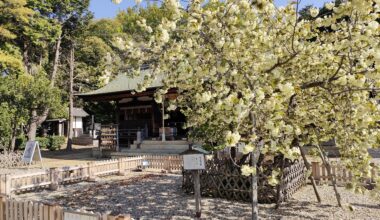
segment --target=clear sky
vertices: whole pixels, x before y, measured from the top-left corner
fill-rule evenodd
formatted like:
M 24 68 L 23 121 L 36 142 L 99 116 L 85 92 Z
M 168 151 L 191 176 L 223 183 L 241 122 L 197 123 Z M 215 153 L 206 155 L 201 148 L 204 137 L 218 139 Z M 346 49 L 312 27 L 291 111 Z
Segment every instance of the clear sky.
M 91 0 L 90 5 L 90 10 L 95 13 L 95 18 L 111 18 L 115 17 L 118 12 L 118 11 L 126 9 L 126 8 L 135 6 L 135 1 L 133 0 L 123 0 L 121 4 L 117 5 L 111 2 L 111 0 Z M 319 7 L 320 7 L 326 2 L 333 1 L 331 0 L 301 0 L 301 8 L 306 5 L 313 5 Z M 287 4 L 290 0 L 275 0 L 275 2 L 278 6 L 282 6 Z M 146 5 L 146 1 L 143 1 L 142 6 Z

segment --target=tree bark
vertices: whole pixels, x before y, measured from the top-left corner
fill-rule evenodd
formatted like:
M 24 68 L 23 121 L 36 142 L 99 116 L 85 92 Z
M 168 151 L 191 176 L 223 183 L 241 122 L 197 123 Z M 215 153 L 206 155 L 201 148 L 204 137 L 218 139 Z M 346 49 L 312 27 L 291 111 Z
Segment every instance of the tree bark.
M 258 212 L 258 173 L 257 164 L 260 154 L 261 143 L 258 143 L 254 152 L 251 153 L 251 165 L 252 167 L 255 171 L 255 173 L 251 175 L 251 179 L 252 183 L 251 182 L 252 206 L 252 220 L 257 220 L 259 219 Z M 252 133 L 255 134 L 256 132 L 256 118 L 253 112 L 251 112 L 250 115 L 250 119 L 252 123 Z
M 342 207 L 341 201 L 341 197 L 339 192 L 337 188 L 336 178 L 335 175 L 332 175 L 331 170 L 331 165 L 324 154 L 323 153 L 321 148 L 318 144 L 318 147 L 321 159 L 327 170 L 327 173 L 329 177 L 331 180 L 336 197 L 337 201 L 339 207 Z
M 29 74 L 31 73 L 31 67 L 29 59 L 28 50 L 28 46 L 26 42 L 24 42 L 23 49 L 24 53 L 23 51 L 23 60 L 24 64 L 25 72 Z
M 11 139 L 10 143 L 9 148 L 11 151 L 12 153 L 15 149 L 16 140 L 17 132 L 17 114 L 16 114 L 13 120 L 12 125 L 13 123 L 12 130 Z
M 28 137 L 28 141 L 34 141 L 36 137 L 37 129 L 37 111 L 36 109 L 32 109 L 31 112 L 31 116 L 29 124 Z
M 69 65 L 70 68 L 69 73 L 69 114 L 68 133 L 68 138 L 66 150 L 71 151 L 72 149 L 73 128 L 74 119 L 73 116 L 73 106 L 74 108 L 73 99 L 73 80 L 75 61 L 74 46 L 72 46 L 70 50 L 70 54 Z
M 317 188 L 315 180 L 313 176 L 314 175 L 311 175 L 308 177 L 312 184 L 314 192 L 316 196 L 318 203 L 321 203 L 321 199 Z M 303 159 L 306 168 L 309 172 L 311 170 L 311 166 L 307 159 L 305 152 L 305 151 L 302 147 L 298 145 L 298 146 L 300 150 L 301 155 Z
M 257 167 L 256 168 L 257 161 L 257 157 L 254 155 L 256 154 L 252 152 L 251 155 L 252 157 L 251 162 L 251 166 L 256 170 L 256 174 L 252 174 L 252 212 L 252 220 L 258 220 L 258 184 Z
M 277 185 L 277 190 L 276 207 L 274 208 L 278 209 L 280 207 L 282 200 L 282 196 L 283 180 L 283 175 L 285 163 L 285 159 L 283 155 L 281 155 L 280 158 L 281 163 L 280 166 L 280 170 L 281 174 L 279 179 L 279 183 Z
M 55 50 L 55 54 L 54 58 L 53 69 L 50 78 L 51 82 L 50 83 L 51 87 L 54 87 L 55 83 L 55 79 L 57 74 L 59 63 L 60 57 L 61 43 L 62 39 L 62 35 L 61 33 L 58 37 L 56 44 Z

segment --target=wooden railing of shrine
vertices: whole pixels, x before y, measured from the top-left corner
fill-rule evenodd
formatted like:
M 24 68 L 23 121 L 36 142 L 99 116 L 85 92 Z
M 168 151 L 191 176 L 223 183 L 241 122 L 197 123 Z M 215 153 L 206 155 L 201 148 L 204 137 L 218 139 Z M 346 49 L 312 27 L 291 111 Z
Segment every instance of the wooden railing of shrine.
M 91 180 L 93 180 L 97 177 L 111 175 L 123 175 L 127 172 L 139 168 L 145 168 L 153 170 L 157 170 L 180 171 L 182 167 L 182 156 L 176 155 L 171 156 L 161 155 L 147 155 L 145 156 L 140 156 L 114 159 L 92 162 L 79 166 L 70 167 L 52 168 L 48 170 L 39 171 L 25 174 L 4 174 L 0 175 L 0 193 L 8 195 L 12 193 L 18 193 L 26 191 L 31 191 L 36 189 L 45 188 L 56 189 L 59 185 L 69 183 Z M 143 161 L 147 161 L 146 166 L 143 166 Z
M 3 195 L 0 195 L 0 220 L 20 220 L 25 219 L 32 220 L 65 220 L 69 219 L 86 220 L 131 220 L 130 215 L 125 215 L 113 216 L 105 214 L 94 213 L 81 211 L 76 211 L 65 209 L 62 207 L 50 204 L 44 204 L 39 202 L 29 201 L 21 201 L 13 199 Z
M 58 185 L 73 182 L 78 182 L 93 179 L 97 177 L 102 176 L 117 174 L 123 175 L 126 171 L 135 169 L 142 164 L 144 157 L 140 156 L 136 157 L 122 158 L 103 161 L 91 162 L 86 165 L 70 167 L 52 168 L 49 170 L 35 172 L 24 174 L 6 174 L 0 175 L 0 193 L 8 195 L 14 192 L 30 191 L 39 188 L 47 188 L 56 189 Z
M 332 165 L 331 163 L 331 173 L 336 179 L 338 185 L 344 185 L 352 180 L 353 175 L 351 171 L 341 164 L 337 163 L 333 163 Z M 317 162 L 312 162 L 312 174 L 317 184 L 330 184 L 332 179 L 328 176 L 327 167 L 321 163 Z M 373 181 L 377 176 L 378 175 L 375 169 L 370 170 L 372 171 L 370 176 L 365 182 L 369 183 Z

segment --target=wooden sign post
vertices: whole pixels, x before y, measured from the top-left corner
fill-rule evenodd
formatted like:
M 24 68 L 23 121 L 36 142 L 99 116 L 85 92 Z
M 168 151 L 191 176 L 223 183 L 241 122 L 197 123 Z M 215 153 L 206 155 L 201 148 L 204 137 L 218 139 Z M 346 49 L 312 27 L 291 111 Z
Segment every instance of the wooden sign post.
M 189 170 L 192 172 L 194 185 L 195 206 L 196 210 L 196 218 L 200 218 L 201 216 L 201 200 L 200 179 L 200 170 L 205 170 L 205 153 L 200 151 L 195 150 L 190 147 L 190 149 L 182 153 L 183 157 L 183 164 L 184 170 Z
M 31 165 L 32 161 L 40 161 L 41 165 L 41 167 L 43 166 L 42 163 L 42 158 L 40 149 L 38 141 L 28 141 L 26 144 L 26 145 L 22 159 L 22 161 L 28 164 L 29 165 Z

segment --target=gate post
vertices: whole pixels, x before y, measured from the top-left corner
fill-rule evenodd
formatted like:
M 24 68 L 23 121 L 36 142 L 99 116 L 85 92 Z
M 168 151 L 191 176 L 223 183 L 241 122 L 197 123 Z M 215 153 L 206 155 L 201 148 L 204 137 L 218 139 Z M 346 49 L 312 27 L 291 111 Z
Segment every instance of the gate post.
M 125 166 L 123 166 L 123 162 L 124 162 L 123 158 L 118 158 L 118 171 L 119 169 L 118 175 L 123 176 L 125 175 Z
M 11 176 L 9 174 L 5 174 L 5 192 L 4 190 L 5 195 L 9 196 L 11 193 Z
M 0 194 L 0 220 L 5 220 L 5 211 L 7 211 L 5 208 L 5 201 L 6 203 L 4 196 Z
M 53 190 L 57 190 L 58 188 L 58 175 L 57 168 L 50 168 L 50 189 Z

